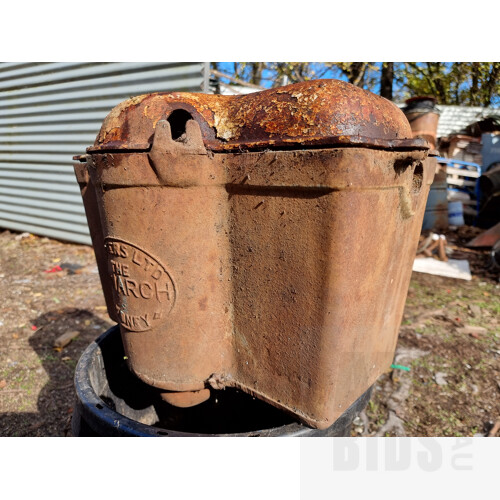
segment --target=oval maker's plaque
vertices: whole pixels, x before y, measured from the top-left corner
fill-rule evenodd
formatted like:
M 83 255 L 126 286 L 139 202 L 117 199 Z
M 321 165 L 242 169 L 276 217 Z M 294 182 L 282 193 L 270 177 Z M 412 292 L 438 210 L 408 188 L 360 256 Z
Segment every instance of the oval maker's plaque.
M 108 269 L 113 284 L 114 300 L 120 323 L 126 329 L 139 332 L 148 330 L 162 322 L 171 310 L 175 302 L 176 292 L 174 282 L 163 264 L 156 258 L 136 245 L 114 238 L 106 238 L 104 243 L 108 257 Z

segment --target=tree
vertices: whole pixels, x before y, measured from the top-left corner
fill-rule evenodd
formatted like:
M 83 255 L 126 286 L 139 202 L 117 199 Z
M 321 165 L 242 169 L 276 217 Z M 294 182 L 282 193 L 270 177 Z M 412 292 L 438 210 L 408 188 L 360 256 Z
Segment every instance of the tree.
M 401 64 L 397 73 L 396 79 L 400 87 L 408 93 L 408 97 L 416 95 L 430 95 L 436 97 L 439 104 L 457 104 L 473 106 L 490 106 L 494 104 L 500 104 L 500 63 L 496 62 L 491 63 L 485 62 L 453 62 L 449 63 L 433 62 L 418 63 L 412 62 Z
M 381 72 L 380 95 L 385 98 L 389 100 L 393 100 L 393 92 L 394 70 L 394 62 L 382 62 Z
M 321 78 L 337 78 L 379 94 L 391 100 L 402 101 L 407 98 L 419 95 L 427 95 L 435 97 L 440 104 L 451 104 L 475 106 L 500 106 L 500 62 L 384 62 L 380 63 L 366 62 L 234 62 L 232 63 L 212 63 L 213 70 L 226 74 L 226 85 L 246 83 L 263 88 L 275 87 L 288 83 L 294 83 Z

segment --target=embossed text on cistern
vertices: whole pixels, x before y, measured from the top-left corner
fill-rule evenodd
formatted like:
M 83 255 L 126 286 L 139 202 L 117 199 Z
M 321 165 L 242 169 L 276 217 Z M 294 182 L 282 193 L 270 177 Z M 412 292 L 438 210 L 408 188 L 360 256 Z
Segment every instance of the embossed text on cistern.
M 163 320 L 168 314 L 174 305 L 176 296 L 176 288 L 171 276 L 164 265 L 158 259 L 136 245 L 114 238 L 106 238 L 105 245 L 108 256 L 108 268 L 112 282 L 115 302 L 120 323 L 126 329 L 139 332 L 151 329 Z

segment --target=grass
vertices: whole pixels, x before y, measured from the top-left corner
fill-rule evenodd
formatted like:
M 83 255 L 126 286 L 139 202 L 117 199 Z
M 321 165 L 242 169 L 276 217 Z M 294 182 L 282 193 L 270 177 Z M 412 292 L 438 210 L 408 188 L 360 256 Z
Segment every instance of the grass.
M 53 354 L 49 352 L 49 353 L 43 355 L 41 359 L 42 361 L 43 362 L 57 362 L 59 361 L 59 357 L 54 355 Z
M 385 416 L 385 410 L 372 398 L 369 402 L 366 411 L 367 415 L 371 421 L 375 421 L 377 426 L 381 426 L 384 425 L 386 421 Z

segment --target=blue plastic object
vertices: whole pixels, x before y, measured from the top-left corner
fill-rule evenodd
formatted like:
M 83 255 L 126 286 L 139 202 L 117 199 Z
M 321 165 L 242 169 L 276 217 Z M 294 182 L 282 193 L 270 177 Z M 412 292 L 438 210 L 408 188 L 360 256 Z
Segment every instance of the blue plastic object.
M 462 170 L 464 173 L 463 177 L 467 177 L 466 173 L 468 170 L 477 174 L 473 177 L 469 177 L 469 180 L 475 182 L 474 190 L 471 190 L 466 187 L 461 188 L 459 187 L 448 188 L 449 191 L 453 191 L 464 192 L 473 197 L 476 203 L 476 210 L 479 214 L 481 194 L 478 180 L 482 173 L 482 167 L 476 163 L 441 157 L 437 157 L 437 163 Z M 477 215 L 473 224 L 475 225 L 477 219 Z

